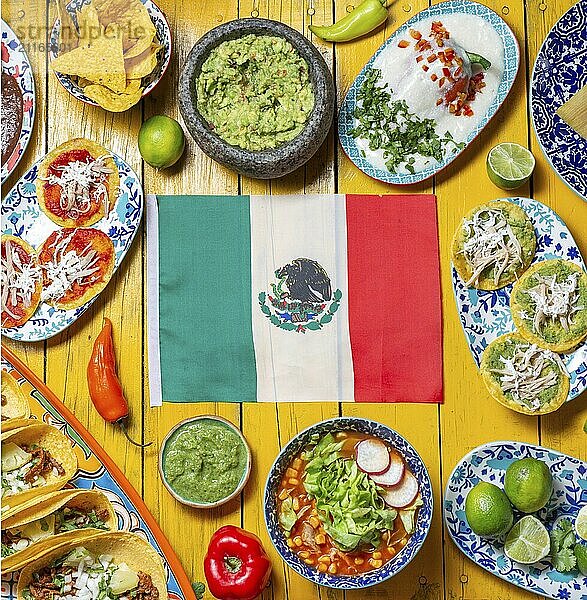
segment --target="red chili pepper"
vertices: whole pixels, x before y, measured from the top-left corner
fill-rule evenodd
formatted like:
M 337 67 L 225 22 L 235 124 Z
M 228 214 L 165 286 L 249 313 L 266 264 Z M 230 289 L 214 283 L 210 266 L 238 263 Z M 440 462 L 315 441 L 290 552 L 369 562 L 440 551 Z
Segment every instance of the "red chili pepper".
M 140 444 L 129 437 L 126 427 L 129 415 L 128 403 L 124 395 L 120 381 L 117 375 L 112 334 L 112 322 L 105 317 L 103 328 L 97 337 L 95 341 L 92 353 L 87 369 L 87 378 L 90 397 L 99 414 L 108 422 L 118 424 L 129 441 L 136 446 L 143 447 L 151 446 L 152 442 L 147 444 Z
M 204 571 L 209 589 L 213 596 L 220 600 L 253 600 L 259 596 L 267 585 L 271 574 L 271 562 L 260 541 L 255 535 L 235 526 L 229 525 L 221 528 L 214 533 L 210 541 L 207 553 L 204 559 Z

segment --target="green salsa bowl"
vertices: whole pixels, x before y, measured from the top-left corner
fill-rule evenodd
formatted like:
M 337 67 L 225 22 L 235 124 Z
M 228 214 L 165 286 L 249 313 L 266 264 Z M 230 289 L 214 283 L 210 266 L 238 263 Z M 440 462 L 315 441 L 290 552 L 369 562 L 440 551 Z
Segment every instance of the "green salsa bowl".
M 159 454 L 159 470 L 162 481 L 171 495 L 180 502 L 186 505 L 198 508 L 213 508 L 226 503 L 241 493 L 248 480 L 251 469 L 252 458 L 249 445 L 239 429 L 230 421 L 215 415 L 199 415 L 180 422 L 171 429 L 162 442 Z

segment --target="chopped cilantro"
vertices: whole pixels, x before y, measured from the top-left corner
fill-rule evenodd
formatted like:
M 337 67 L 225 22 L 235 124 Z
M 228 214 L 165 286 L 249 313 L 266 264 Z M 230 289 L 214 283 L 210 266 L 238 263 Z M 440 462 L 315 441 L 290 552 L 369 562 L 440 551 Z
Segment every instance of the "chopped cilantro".
M 354 109 L 354 116 L 360 123 L 350 132 L 353 137 L 368 140 L 370 151 L 382 150 L 386 166 L 391 173 L 396 173 L 398 168 L 403 165 L 406 170 L 413 174 L 415 170 L 414 165 L 416 156 L 431 157 L 441 162 L 448 146 L 452 146 L 453 154 L 465 147 L 464 143 L 456 143 L 448 130 L 442 138 L 436 132 L 436 120 L 427 118 L 423 119 L 410 112 L 406 100 L 391 100 L 392 90 L 388 90 L 388 84 L 377 86 L 382 71 L 370 68 L 356 98 L 362 103 Z

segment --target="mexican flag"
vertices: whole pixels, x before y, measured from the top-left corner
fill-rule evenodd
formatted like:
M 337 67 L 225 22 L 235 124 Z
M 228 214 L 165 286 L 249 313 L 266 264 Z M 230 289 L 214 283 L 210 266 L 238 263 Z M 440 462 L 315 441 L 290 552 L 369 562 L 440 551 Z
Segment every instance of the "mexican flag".
M 149 196 L 147 204 L 149 351 L 151 402 L 260 401 L 442 402 L 441 306 L 436 201 L 431 195 L 382 196 L 336 195 L 252 196 Z

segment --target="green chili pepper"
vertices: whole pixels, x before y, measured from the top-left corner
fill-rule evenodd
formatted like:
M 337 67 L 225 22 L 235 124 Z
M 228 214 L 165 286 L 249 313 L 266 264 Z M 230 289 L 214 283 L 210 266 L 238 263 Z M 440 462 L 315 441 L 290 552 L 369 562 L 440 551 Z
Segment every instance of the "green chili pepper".
M 343 42 L 352 40 L 362 36 L 371 31 L 386 21 L 388 13 L 385 7 L 386 4 L 379 0 L 364 0 L 360 5 L 355 8 L 347 15 L 335 23 L 328 26 L 317 26 L 311 25 L 309 28 L 313 33 L 324 40 L 336 42 Z

